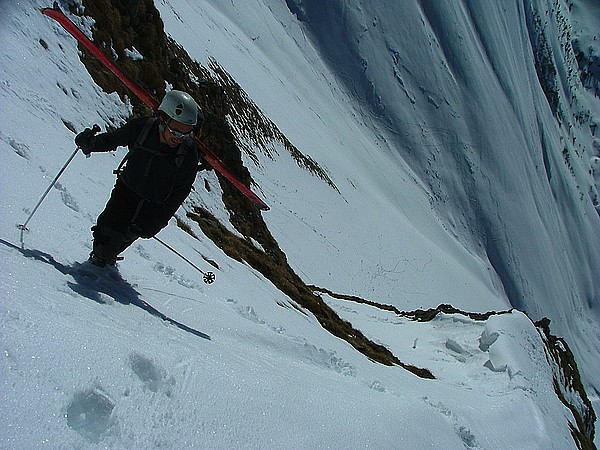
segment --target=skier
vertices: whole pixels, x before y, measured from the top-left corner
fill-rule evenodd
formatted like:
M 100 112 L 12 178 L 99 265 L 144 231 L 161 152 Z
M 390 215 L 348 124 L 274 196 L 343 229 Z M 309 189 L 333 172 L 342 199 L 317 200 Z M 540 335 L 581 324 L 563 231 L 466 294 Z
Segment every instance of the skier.
M 119 254 L 131 245 L 137 238 L 151 238 L 164 228 L 191 191 L 199 166 L 199 155 L 192 137 L 204 118 L 196 103 L 187 92 L 172 90 L 166 94 L 158 108 L 158 117 L 134 119 L 116 130 L 96 135 L 100 127 L 87 128 L 76 136 L 75 142 L 86 156 L 93 152 L 105 152 L 115 150 L 117 146 L 127 146 L 130 150 L 117 170 L 117 180 L 103 212 L 98 216 L 96 225 L 92 227 L 93 237 L 93 247 L 89 260 L 92 264 L 102 267 L 115 265 Z

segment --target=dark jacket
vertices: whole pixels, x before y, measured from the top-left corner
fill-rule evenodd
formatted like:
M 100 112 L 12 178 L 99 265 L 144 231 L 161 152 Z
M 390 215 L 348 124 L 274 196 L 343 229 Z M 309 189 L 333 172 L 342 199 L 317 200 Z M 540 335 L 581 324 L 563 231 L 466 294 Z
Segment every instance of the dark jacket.
M 128 187 L 146 200 L 157 203 L 172 202 L 171 197 L 181 198 L 180 203 L 186 198 L 190 191 L 198 169 L 199 155 L 191 137 L 185 140 L 180 146 L 174 149 L 160 142 L 158 126 L 158 120 L 153 118 L 134 119 L 114 131 L 96 135 L 92 152 L 100 152 L 113 151 L 119 146 L 128 147 L 130 152 L 124 169 L 120 176 L 120 180 Z M 148 120 L 156 121 L 149 131 L 145 140 L 138 146 L 136 141 Z
M 173 149 L 159 141 L 159 120 L 152 118 L 143 118 L 133 120 L 113 131 L 96 135 L 91 152 L 103 152 L 115 150 L 117 146 L 129 147 L 129 152 L 125 167 L 119 176 L 117 187 L 122 184 L 151 206 L 157 216 L 152 220 L 165 225 L 190 193 L 193 184 L 198 170 L 199 156 L 192 138 L 185 139 L 180 146 Z M 138 146 L 137 140 L 145 125 L 150 120 L 154 121 L 144 141 Z

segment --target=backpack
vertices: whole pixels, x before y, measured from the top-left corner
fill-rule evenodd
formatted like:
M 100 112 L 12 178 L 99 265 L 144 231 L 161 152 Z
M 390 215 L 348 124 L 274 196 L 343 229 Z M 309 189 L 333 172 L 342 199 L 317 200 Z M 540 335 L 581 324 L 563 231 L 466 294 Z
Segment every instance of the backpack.
M 137 151 L 144 151 L 154 156 L 162 155 L 160 151 L 143 146 L 144 143 L 151 129 L 157 122 L 158 118 L 154 117 L 147 120 L 135 141 L 121 161 L 117 168 L 112 172 L 119 178 L 123 172 L 126 164 L 132 152 Z M 183 142 L 179 147 L 175 156 L 175 163 L 178 173 L 189 151 L 191 146 L 196 144 L 190 139 Z M 175 184 L 175 178 L 168 194 L 168 198 L 173 189 Z
M 129 150 L 123 158 L 118 166 L 113 172 L 117 177 L 122 173 L 124 166 L 129 158 L 131 152 L 140 149 L 152 153 L 158 154 L 159 152 L 147 148 L 142 145 L 146 139 L 151 129 L 158 119 L 155 117 L 148 120 L 142 129 L 135 142 L 133 145 L 133 149 Z M 176 156 L 176 164 L 177 168 L 180 168 L 189 149 L 190 143 L 184 142 L 180 147 Z

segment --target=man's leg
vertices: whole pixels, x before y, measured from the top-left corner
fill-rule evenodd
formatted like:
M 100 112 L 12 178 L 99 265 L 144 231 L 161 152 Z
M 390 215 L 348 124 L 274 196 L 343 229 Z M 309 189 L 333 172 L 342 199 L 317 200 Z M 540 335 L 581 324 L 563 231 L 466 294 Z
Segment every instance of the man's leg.
M 98 225 L 93 227 L 93 235 L 94 239 L 93 244 L 93 254 L 100 260 L 108 262 L 114 262 L 119 254 L 131 245 L 138 237 L 128 232 L 124 234 L 103 226 Z
M 135 241 L 137 237 L 129 229 L 131 223 L 135 218 L 142 204 L 142 200 L 134 193 L 118 181 L 104 210 L 99 216 L 97 220 L 97 224 L 92 228 L 93 234 L 93 251 L 90 259 L 94 262 L 94 258 L 100 266 L 107 263 L 114 263 L 118 255 Z

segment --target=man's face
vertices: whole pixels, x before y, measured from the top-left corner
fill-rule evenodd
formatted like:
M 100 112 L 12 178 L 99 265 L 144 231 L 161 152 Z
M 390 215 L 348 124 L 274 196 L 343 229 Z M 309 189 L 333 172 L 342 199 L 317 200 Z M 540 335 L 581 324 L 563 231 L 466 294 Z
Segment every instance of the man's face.
M 164 130 L 164 141 L 169 147 L 174 148 L 181 144 L 181 142 L 193 131 L 193 126 L 181 123 L 174 120 L 169 120 L 171 121 L 165 123 Z

